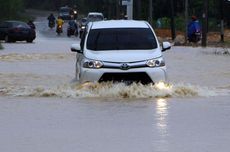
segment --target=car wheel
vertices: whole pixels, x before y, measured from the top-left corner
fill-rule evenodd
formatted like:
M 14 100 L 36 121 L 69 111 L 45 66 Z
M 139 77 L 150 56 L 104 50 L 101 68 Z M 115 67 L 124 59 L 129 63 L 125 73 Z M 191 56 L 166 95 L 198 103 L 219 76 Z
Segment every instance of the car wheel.
M 32 43 L 33 41 L 33 39 L 32 39 L 25 40 L 29 43 Z
M 4 37 L 6 43 L 10 42 L 10 39 L 8 35 L 5 35 L 5 39 Z

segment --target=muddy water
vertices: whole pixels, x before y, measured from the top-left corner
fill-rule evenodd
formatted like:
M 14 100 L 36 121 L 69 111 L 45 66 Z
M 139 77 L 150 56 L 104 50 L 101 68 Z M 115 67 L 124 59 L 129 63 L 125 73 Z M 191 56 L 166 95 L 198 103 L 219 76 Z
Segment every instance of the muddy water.
M 100 84 L 96 83 L 91 83 L 81 84 L 73 81 L 74 77 L 75 54 L 70 52 L 68 49 L 70 42 L 62 52 L 51 52 L 56 48 L 50 48 L 42 52 L 30 53 L 26 49 L 19 51 L 12 51 L 11 45 L 20 45 L 18 44 L 5 44 L 6 49 L 1 52 L 0 59 L 1 63 L 0 84 L 1 84 L 0 89 L 1 95 L 20 96 L 31 96 L 40 97 L 47 96 L 68 97 L 72 98 L 83 97 L 98 97 L 133 98 L 138 98 L 181 97 L 208 97 L 222 95 L 229 95 L 230 81 L 230 64 L 228 64 L 229 54 L 221 53 L 216 54 L 215 48 L 204 49 L 200 48 L 190 48 L 176 47 L 164 54 L 167 61 L 169 82 L 165 84 L 151 85 L 144 86 L 140 84 L 127 85 L 120 83 L 116 84 L 108 83 L 104 83 Z M 41 49 L 39 43 L 47 46 L 50 44 L 38 40 L 35 45 L 36 49 Z M 68 41 L 65 38 L 64 41 Z M 75 43 L 73 40 L 71 43 Z
M 74 81 L 75 69 L 75 53 L 71 53 L 69 48 L 72 43 L 79 42 L 78 38 L 68 38 L 64 35 L 57 37 L 53 31 L 46 28 L 46 22 L 37 23 L 40 30 L 34 43 L 28 44 L 23 42 L 3 44 L 5 49 L 0 51 L 0 151 L 11 152 L 29 152 L 33 151 L 40 152 L 48 151 L 63 152 L 69 151 L 96 152 L 106 151 L 113 152 L 121 151 L 132 152 L 202 152 L 206 151 L 213 152 L 229 152 L 230 131 L 230 73 L 229 54 L 223 48 L 211 48 L 173 47 L 172 50 L 164 53 L 168 70 L 169 83 L 165 84 L 150 85 L 144 86 L 140 84 L 127 85 L 120 83 L 115 84 L 109 83 L 88 83 L 80 84 Z

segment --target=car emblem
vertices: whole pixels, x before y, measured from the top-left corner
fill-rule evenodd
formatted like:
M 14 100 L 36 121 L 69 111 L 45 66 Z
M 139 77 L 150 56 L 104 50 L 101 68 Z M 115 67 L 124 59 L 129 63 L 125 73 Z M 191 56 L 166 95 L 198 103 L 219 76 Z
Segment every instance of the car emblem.
M 123 70 L 128 70 L 129 69 L 129 65 L 127 63 L 123 63 L 120 68 Z

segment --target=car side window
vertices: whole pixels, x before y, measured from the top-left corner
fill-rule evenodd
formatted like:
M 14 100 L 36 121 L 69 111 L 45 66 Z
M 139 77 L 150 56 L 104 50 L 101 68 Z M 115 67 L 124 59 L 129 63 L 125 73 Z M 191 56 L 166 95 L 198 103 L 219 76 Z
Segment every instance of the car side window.
M 8 27 L 6 22 L 2 22 L 1 24 L 0 22 L 0 28 L 7 28 Z

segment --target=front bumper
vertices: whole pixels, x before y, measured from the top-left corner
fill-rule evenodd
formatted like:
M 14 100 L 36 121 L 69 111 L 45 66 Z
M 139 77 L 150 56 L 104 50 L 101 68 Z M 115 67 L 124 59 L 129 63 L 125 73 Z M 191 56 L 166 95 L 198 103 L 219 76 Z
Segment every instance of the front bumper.
M 149 83 L 156 83 L 162 81 L 164 82 L 168 80 L 167 79 L 166 67 L 164 66 L 160 67 L 149 68 L 151 67 L 134 68 L 126 70 L 107 68 L 96 69 L 82 68 L 79 77 L 80 82 L 93 82 L 112 81 L 129 81 L 140 82 L 144 84 Z

